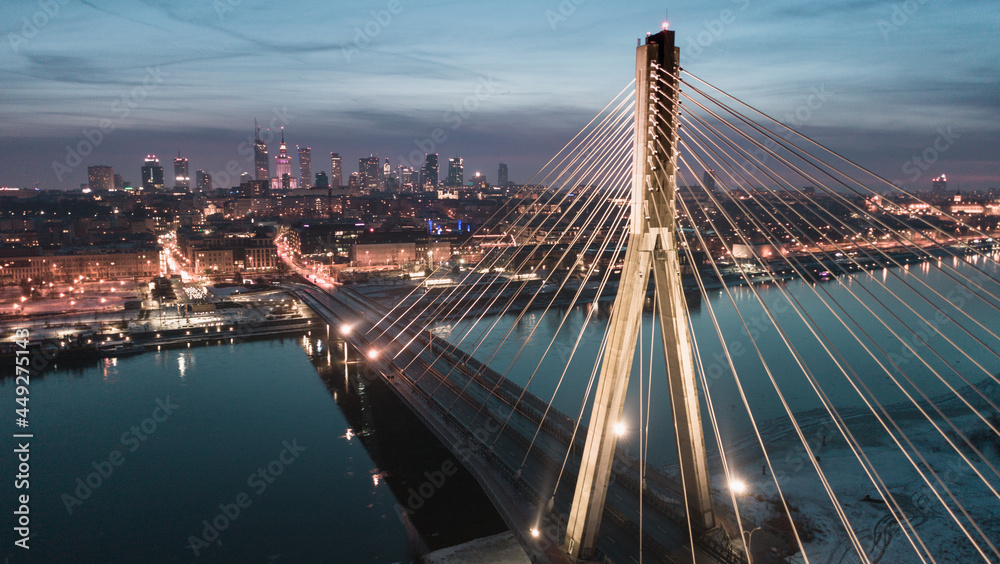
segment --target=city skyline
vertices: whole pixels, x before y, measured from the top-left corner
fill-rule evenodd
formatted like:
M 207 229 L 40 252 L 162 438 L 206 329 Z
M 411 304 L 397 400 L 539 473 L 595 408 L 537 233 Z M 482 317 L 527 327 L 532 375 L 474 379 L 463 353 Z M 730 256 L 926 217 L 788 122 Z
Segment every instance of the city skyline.
M 12 8 L 5 27 L 4 102 L 0 111 L 2 185 L 71 189 L 87 181 L 87 166 L 110 165 L 135 185 L 144 154 L 183 155 L 222 186 L 229 168 L 253 172 L 253 117 L 258 119 L 269 145 L 275 148 L 281 125 L 289 129 L 290 144 L 313 148 L 320 156 L 335 151 L 349 162 L 376 152 L 394 164 L 420 168 L 417 153 L 462 154 L 469 172 L 481 171 L 493 182 L 498 162 L 510 165 L 512 182 L 523 183 L 632 78 L 632 45 L 663 18 L 663 5 L 647 1 L 628 7 L 570 1 L 547 4 L 412 5 L 401 1 L 359 6 L 311 5 L 305 24 L 264 2 L 181 3 L 57 3 L 51 16 L 34 3 Z M 943 4 L 874 2 L 803 7 L 786 2 L 762 6 L 747 0 L 727 0 L 705 4 L 687 2 L 670 6 L 671 29 L 677 29 L 682 66 L 888 178 L 911 188 L 930 189 L 932 178 L 947 173 L 953 186 L 984 190 L 1000 185 L 996 86 L 998 47 L 990 38 L 999 18 L 986 2 Z M 109 39 L 122 24 L 144 34 L 135 40 Z M 76 159 L 71 153 L 81 144 L 94 149 Z

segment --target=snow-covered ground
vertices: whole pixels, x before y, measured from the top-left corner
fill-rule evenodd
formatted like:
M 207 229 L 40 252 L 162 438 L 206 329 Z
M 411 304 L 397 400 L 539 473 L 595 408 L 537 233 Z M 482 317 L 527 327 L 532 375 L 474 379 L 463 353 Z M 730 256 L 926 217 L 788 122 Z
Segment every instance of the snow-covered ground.
M 426 555 L 423 560 L 426 564 L 530 564 L 530 560 L 512 533 L 508 532 L 471 541 L 457 546 L 439 550 Z
M 0 292 L 0 311 L 7 314 L 28 315 L 48 315 L 65 313 L 73 311 L 107 311 L 120 310 L 126 301 L 140 299 L 136 285 L 130 281 L 107 281 L 70 284 L 58 283 L 38 289 L 43 296 L 35 299 L 21 300 L 22 288 L 18 285 L 7 285 Z
M 1000 491 L 1000 478 L 990 466 L 1000 467 L 1000 441 L 982 420 L 965 407 L 942 405 L 943 412 L 983 455 L 982 460 L 942 418 L 935 418 L 941 432 L 913 408 L 889 411 L 912 444 L 908 443 L 893 429 L 912 460 L 938 492 L 932 490 L 882 426 L 871 417 L 854 416 L 846 421 L 877 479 L 869 479 L 855 454 L 829 418 L 813 417 L 802 430 L 815 458 L 861 547 L 871 562 L 921 562 L 913 545 L 924 546 L 937 562 L 999 562 L 1000 558 L 988 544 L 1000 545 L 1000 501 L 992 490 Z M 824 563 L 857 562 L 861 561 L 829 494 L 795 432 L 764 434 L 776 480 L 800 528 L 800 536 L 809 562 Z M 754 524 L 743 523 L 744 532 L 762 524 L 781 529 L 784 513 L 771 470 L 765 471 L 766 462 L 755 439 L 748 439 L 729 453 L 731 471 L 747 488 L 735 496 L 741 516 Z M 721 470 L 713 476 L 717 500 L 730 500 L 726 479 Z M 751 540 L 754 554 L 766 547 L 769 535 L 758 532 Z M 969 466 L 947 441 L 964 445 L 959 449 L 973 463 Z M 979 549 L 967 538 L 963 528 L 978 542 Z M 909 538 L 897 521 L 913 525 L 905 527 Z

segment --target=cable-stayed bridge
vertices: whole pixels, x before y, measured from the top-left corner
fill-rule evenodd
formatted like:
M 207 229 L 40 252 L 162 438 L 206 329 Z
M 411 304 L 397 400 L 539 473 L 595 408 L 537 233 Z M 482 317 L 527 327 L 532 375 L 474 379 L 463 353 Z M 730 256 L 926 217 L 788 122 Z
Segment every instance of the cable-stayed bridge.
M 1000 297 L 995 218 L 908 193 L 682 69 L 671 31 L 663 30 L 637 48 L 637 76 L 531 181 L 547 188 L 504 208 L 476 235 L 492 242 L 469 270 L 449 260 L 410 294 L 385 303 L 349 289 L 299 288 L 299 295 L 328 322 L 329 336 L 350 343 L 473 474 L 532 558 L 540 562 L 999 561 L 1000 456 Z

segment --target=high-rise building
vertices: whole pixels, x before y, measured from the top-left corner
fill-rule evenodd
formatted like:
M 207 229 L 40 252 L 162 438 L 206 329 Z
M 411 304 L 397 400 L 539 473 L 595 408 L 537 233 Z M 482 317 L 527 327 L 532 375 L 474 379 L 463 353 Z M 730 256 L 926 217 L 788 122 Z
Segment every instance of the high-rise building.
M 702 184 L 704 189 L 710 192 L 715 192 L 716 190 L 715 171 L 710 169 L 703 171 L 703 175 Z
M 476 190 L 481 191 L 485 191 L 488 187 L 488 182 L 486 176 L 480 172 L 475 172 L 475 173 L 470 183 Z
M 353 194 L 362 189 L 363 182 L 363 176 L 360 172 L 355 172 L 350 175 L 348 186 L 349 191 Z
M 267 147 L 265 142 L 259 136 L 260 128 L 255 122 L 254 158 L 255 170 L 255 180 L 270 180 L 270 168 Z
M 97 165 L 88 167 L 88 186 L 93 191 L 101 190 L 105 191 L 109 191 L 115 188 L 115 175 L 111 166 Z
M 275 156 L 276 166 L 275 177 L 271 179 L 271 190 L 285 190 L 296 189 L 298 184 L 298 179 L 292 173 L 291 158 L 287 153 L 287 146 L 284 139 L 283 126 L 281 132 L 281 142 L 279 148 L 279 154 Z
M 393 171 L 388 158 L 386 158 L 383 165 L 383 172 L 382 181 L 384 190 L 394 192 L 399 190 L 399 185 L 398 178 L 393 175 Z
M 114 188 L 117 190 L 123 190 L 124 184 L 123 177 L 119 174 L 113 174 L 114 182 Z
M 245 182 L 241 183 L 237 190 L 238 197 L 243 198 L 262 198 L 267 197 L 269 192 L 268 187 L 268 181 L 252 180 L 248 180 Z
M 370 192 L 380 190 L 382 186 L 382 171 L 380 165 L 380 159 L 376 154 L 369 157 L 359 159 L 359 173 L 362 177 L 362 188 Z
M 464 185 L 464 169 L 463 160 L 461 157 L 449 158 L 448 174 L 446 182 L 447 186 L 455 187 Z
M 157 191 L 162 190 L 164 186 L 163 173 L 163 169 L 155 155 L 147 155 L 144 162 L 144 165 L 141 170 L 142 176 L 142 186 L 144 190 Z
M 947 180 L 946 175 L 942 174 L 942 175 L 932 180 L 933 193 L 942 194 L 947 192 Z
M 202 170 L 198 169 L 196 172 L 196 186 L 198 191 L 201 192 L 210 191 L 212 188 L 212 179 L 211 174 L 206 173 Z
M 299 156 L 300 178 L 300 188 L 310 188 L 312 184 L 311 157 L 311 148 L 307 147 L 297 147 L 298 155 Z
M 180 156 L 180 152 L 174 160 L 174 188 L 180 190 L 189 191 L 190 187 L 189 164 L 188 159 Z
M 508 184 L 508 166 L 504 163 L 500 163 L 498 170 L 497 185 L 502 188 L 506 188 Z
M 409 167 L 400 167 L 399 171 L 400 187 L 403 190 L 411 192 L 416 190 L 419 183 L 419 174 L 416 169 Z
M 432 188 L 437 186 L 439 177 L 438 158 L 438 154 L 425 154 L 425 162 L 421 170 L 421 185 L 426 188 L 428 187 Z
M 342 159 L 338 153 L 332 152 L 331 155 L 331 170 L 330 179 L 331 187 L 339 189 L 343 185 L 342 170 Z
M 315 173 L 315 182 L 312 187 L 316 189 L 328 189 L 330 186 L 328 177 L 326 173 L 322 171 Z

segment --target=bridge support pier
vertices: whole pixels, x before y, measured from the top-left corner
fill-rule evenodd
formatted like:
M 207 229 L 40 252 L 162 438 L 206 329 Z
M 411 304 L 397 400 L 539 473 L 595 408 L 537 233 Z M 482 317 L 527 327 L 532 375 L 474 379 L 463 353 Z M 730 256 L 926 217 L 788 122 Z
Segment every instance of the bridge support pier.
M 610 330 L 602 364 L 563 548 L 572 559 L 585 560 L 593 555 L 604 509 L 625 399 L 650 271 L 653 275 L 669 384 L 672 412 L 687 509 L 695 532 L 713 528 L 714 521 L 706 453 L 686 307 L 682 289 L 675 234 L 676 156 L 678 97 L 679 50 L 674 45 L 674 32 L 665 30 L 647 38 L 646 44 L 637 47 L 635 133 L 630 232 L 622 275 L 610 320 Z

